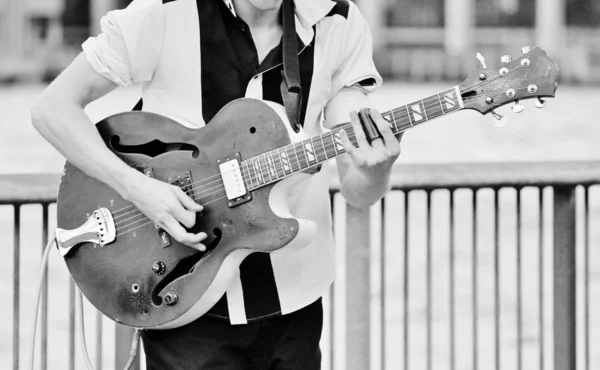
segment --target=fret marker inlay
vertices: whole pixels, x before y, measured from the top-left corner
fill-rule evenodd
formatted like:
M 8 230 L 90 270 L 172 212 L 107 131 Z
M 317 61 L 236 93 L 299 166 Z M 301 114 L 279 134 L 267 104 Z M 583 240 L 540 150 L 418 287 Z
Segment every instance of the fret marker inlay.
M 281 161 L 285 172 L 289 172 L 290 170 L 289 159 L 288 161 L 287 153 L 285 152 L 281 152 L 280 155 Z
M 419 104 L 415 104 L 411 106 L 411 108 L 413 112 L 413 117 L 415 122 L 419 122 L 419 121 L 423 120 L 423 113 Z
M 447 94 L 446 94 L 444 98 L 446 105 L 447 110 L 451 110 L 455 108 L 456 106 L 456 101 L 454 97 L 454 93 L 452 92 Z
M 316 160 L 312 144 L 308 143 L 305 143 L 305 151 L 307 156 L 308 162 L 313 162 Z
M 337 131 L 334 135 L 335 140 L 335 144 L 337 152 L 342 152 L 344 149 L 343 143 L 342 143 L 340 131 Z

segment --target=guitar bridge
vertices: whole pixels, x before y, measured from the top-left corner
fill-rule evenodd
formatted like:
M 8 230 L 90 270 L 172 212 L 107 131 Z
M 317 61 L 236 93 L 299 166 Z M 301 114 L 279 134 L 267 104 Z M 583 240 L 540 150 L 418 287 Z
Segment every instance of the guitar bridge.
M 113 218 L 111 212 L 106 208 L 101 208 L 93 212 L 93 213 L 84 224 L 77 228 L 72 230 L 68 230 L 57 228 L 55 231 L 59 251 L 63 257 L 68 254 L 72 248 L 84 242 L 92 242 L 103 246 L 114 241 L 116 237 L 116 230 Z

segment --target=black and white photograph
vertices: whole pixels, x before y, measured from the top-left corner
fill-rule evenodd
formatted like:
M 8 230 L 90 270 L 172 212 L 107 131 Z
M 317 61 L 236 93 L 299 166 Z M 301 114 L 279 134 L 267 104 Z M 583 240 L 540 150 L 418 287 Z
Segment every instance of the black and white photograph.
M 600 227 L 600 125 L 595 113 L 600 103 L 600 0 L 0 0 L 0 250 L 6 253 L 0 263 L 0 370 L 600 370 Z

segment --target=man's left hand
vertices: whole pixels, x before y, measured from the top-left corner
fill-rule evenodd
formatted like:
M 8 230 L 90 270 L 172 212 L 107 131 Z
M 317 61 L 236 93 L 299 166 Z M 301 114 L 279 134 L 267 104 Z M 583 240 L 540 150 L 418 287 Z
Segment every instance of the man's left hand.
M 382 137 L 376 138 L 369 144 L 356 111 L 350 112 L 351 122 L 356 138 L 358 148 L 354 146 L 348 137 L 348 133 L 344 130 L 341 131 L 341 139 L 345 149 L 351 158 L 354 165 L 361 173 L 368 177 L 371 181 L 376 182 L 388 177 L 394 163 L 401 153 L 399 142 L 401 138 L 402 134 L 396 139 L 391 130 L 389 123 L 383 119 L 381 115 L 377 110 L 371 109 L 370 114 L 378 129 Z

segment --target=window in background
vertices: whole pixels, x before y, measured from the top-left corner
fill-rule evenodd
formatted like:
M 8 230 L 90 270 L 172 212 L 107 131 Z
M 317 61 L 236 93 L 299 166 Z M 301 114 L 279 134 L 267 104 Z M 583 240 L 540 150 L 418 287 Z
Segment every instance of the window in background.
M 476 25 L 479 27 L 524 27 L 533 28 L 535 24 L 535 6 L 536 0 L 476 0 Z
M 567 23 L 569 26 L 592 27 L 600 27 L 600 0 L 567 0 Z
M 393 0 L 388 2 L 388 10 L 386 13 L 386 25 L 393 27 L 444 27 L 444 0 Z

